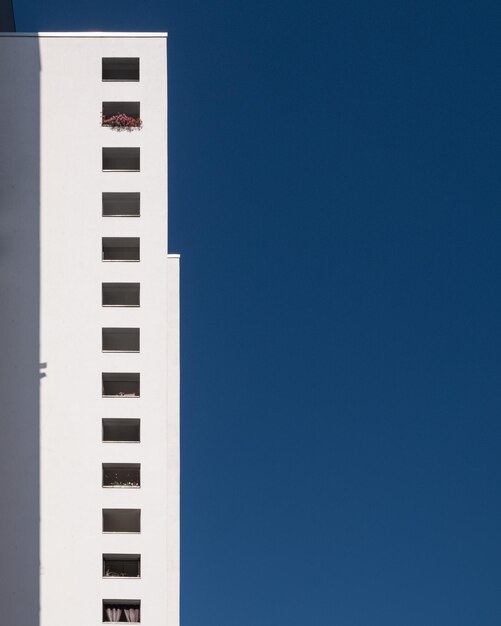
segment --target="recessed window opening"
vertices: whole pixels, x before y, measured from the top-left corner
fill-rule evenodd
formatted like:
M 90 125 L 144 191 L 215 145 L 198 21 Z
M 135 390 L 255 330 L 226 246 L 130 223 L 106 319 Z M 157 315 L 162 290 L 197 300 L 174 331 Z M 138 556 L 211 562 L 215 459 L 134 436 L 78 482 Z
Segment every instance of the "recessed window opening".
M 134 418 L 104 418 L 102 421 L 102 438 L 103 442 L 140 442 L 140 419 Z
M 103 577 L 120 577 L 135 578 L 140 577 L 140 555 L 136 554 L 103 554 Z
M 102 487 L 125 488 L 136 488 L 140 487 L 140 464 L 136 463 L 124 463 L 118 464 L 102 463 Z
M 140 533 L 140 521 L 141 513 L 140 509 L 103 509 L 102 513 L 103 527 L 103 532 L 108 533 Z
M 127 622 L 140 623 L 140 600 L 123 600 L 105 599 L 103 602 L 103 622 Z
M 102 393 L 103 397 L 135 398 L 140 396 L 140 373 L 102 373 Z
M 102 283 L 102 306 L 113 306 L 136 307 L 140 306 L 140 283 Z
M 141 105 L 137 102 L 103 102 L 102 106 L 103 120 L 103 127 L 106 123 L 106 120 L 121 114 L 138 119 L 140 118 Z
M 102 167 L 103 171 L 140 171 L 140 147 L 102 147 Z
M 140 348 L 140 328 L 102 328 L 102 350 L 105 352 L 139 352 Z
M 140 261 L 140 241 L 139 237 L 102 237 L 102 261 Z
M 102 192 L 102 213 L 103 217 L 115 216 L 118 217 L 133 217 L 140 216 L 140 192 Z
M 123 57 L 109 57 L 105 58 L 102 58 L 102 81 L 132 81 L 137 82 L 140 78 L 139 58 Z

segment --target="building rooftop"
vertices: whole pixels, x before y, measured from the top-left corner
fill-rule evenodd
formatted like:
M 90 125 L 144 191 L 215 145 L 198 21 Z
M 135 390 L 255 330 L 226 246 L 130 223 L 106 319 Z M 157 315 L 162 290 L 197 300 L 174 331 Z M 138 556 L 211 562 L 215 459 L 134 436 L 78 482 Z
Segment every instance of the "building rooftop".
M 91 32 L 80 32 L 48 32 L 30 33 L 8 32 L 1 32 L 0 37 L 34 37 L 67 38 L 166 38 L 169 34 L 165 32 L 107 32 L 103 31 Z

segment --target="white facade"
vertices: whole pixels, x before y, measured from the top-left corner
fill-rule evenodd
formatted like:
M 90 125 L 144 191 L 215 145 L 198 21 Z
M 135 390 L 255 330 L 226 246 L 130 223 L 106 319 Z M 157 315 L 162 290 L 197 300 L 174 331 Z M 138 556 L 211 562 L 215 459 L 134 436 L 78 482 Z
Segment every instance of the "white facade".
M 5 348 L 2 364 L 3 402 L 1 452 L 13 482 L 0 495 L 13 505 L 2 529 L 10 578 L 0 582 L 4 587 L 7 617 L 30 626 L 38 597 L 40 626 L 99 624 L 110 620 L 108 610 L 120 608 L 123 622 L 126 610 L 139 609 L 141 625 L 179 625 L 179 257 L 167 254 L 167 105 L 166 34 L 83 33 L 24 35 L 10 33 L 0 36 L 0 136 L 1 236 L 7 243 L 0 258 L 0 298 L 5 305 L 0 321 L 0 338 Z M 118 111 L 139 105 L 143 128 L 120 132 L 101 125 L 101 110 Z M 121 148 L 139 148 L 139 171 L 133 161 L 120 162 Z M 119 148 L 103 166 L 103 148 Z M 37 549 L 40 555 L 40 575 L 37 590 L 38 564 L 31 562 Z M 139 80 L 129 72 L 139 60 Z M 139 306 L 135 300 L 139 284 Z

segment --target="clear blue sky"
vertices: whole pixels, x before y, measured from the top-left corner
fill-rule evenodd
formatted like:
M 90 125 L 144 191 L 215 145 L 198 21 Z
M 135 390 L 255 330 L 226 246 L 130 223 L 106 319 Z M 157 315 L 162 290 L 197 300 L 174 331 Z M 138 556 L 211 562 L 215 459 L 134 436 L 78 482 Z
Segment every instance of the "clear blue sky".
M 182 254 L 182 626 L 498 626 L 501 622 L 501 367 L 501 240 L 499 90 L 501 4 L 497 1 L 260 0 L 174 0 L 170 2 L 15 0 L 18 30 L 167 30 L 170 34 L 170 248 Z

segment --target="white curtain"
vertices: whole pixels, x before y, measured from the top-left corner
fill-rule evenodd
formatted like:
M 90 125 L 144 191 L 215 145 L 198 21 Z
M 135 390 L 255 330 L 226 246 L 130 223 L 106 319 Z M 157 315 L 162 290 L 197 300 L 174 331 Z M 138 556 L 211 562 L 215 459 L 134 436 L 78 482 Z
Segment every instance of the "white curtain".
M 121 609 L 115 608 L 109 608 L 107 609 L 106 610 L 106 614 L 109 622 L 118 622 L 120 621 L 121 613 Z
M 124 610 L 127 622 L 136 623 L 140 622 L 139 621 L 139 608 L 132 608 L 128 609 Z

